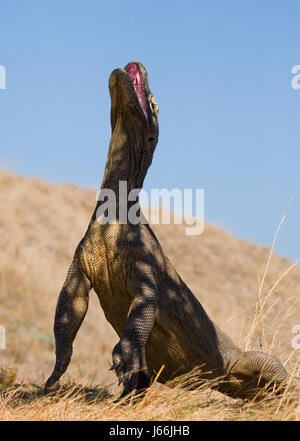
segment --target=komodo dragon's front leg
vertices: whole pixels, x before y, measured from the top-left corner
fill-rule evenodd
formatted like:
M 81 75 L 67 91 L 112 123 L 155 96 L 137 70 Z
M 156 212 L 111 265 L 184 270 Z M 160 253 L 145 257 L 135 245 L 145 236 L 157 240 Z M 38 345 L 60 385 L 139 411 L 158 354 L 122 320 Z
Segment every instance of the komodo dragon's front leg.
M 71 359 L 73 342 L 84 318 L 88 308 L 89 292 L 91 288 L 91 284 L 89 280 L 81 270 L 78 262 L 79 258 L 76 255 L 70 267 L 64 284 L 59 296 L 55 316 L 54 330 L 56 346 L 56 363 L 52 374 L 46 383 L 45 388 L 46 392 L 52 385 L 58 381 L 67 368 Z
M 137 261 L 133 263 L 130 277 L 127 283 L 127 289 L 129 294 L 132 299 L 125 327 L 120 340 L 113 350 L 112 356 L 113 364 L 110 370 L 115 370 L 119 380 L 119 384 L 124 383 L 124 389 L 121 398 L 134 390 L 140 390 L 149 387 L 151 381 L 151 377 L 147 365 L 145 351 L 147 342 L 155 321 L 155 314 L 157 305 L 158 295 L 156 284 L 156 275 L 153 265 Z

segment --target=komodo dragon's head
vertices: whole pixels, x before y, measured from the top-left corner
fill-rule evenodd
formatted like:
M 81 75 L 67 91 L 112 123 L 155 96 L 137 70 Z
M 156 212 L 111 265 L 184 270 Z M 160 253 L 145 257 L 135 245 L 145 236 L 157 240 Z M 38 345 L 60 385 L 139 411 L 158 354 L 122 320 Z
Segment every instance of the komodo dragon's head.
M 128 184 L 128 189 L 135 188 L 142 188 L 145 175 L 152 161 L 153 154 L 158 140 L 158 107 L 148 85 L 148 74 L 146 69 L 140 62 L 134 61 L 127 64 L 124 69 L 120 68 L 116 69 L 111 73 L 109 81 L 109 88 L 111 99 L 111 121 L 112 133 L 107 163 L 102 187 L 110 188 L 115 186 L 116 181 L 126 180 Z
M 134 61 L 127 64 L 124 69 L 120 68 L 116 69 L 111 73 L 109 81 L 109 87 L 111 98 L 111 122 L 113 131 L 118 116 L 124 116 L 130 119 L 132 124 L 141 124 L 147 134 L 155 139 L 150 139 L 151 146 L 157 142 L 158 134 L 158 121 L 157 123 L 158 108 L 157 104 L 150 90 L 148 82 L 148 71 L 139 61 Z

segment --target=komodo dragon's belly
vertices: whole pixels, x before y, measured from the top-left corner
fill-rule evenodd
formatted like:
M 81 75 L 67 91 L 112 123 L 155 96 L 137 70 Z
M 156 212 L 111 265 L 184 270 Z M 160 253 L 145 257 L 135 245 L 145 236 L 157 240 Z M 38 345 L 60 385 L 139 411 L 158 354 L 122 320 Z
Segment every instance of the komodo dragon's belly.
M 170 330 L 165 327 L 157 320 L 150 335 L 146 349 L 146 356 L 149 369 L 152 374 L 156 375 L 163 366 L 163 368 L 159 377 L 158 381 L 163 383 L 179 375 L 189 372 L 193 367 L 192 357 L 189 357 L 189 355 L 184 347 L 183 342 L 180 341 L 177 335 L 173 334 Z

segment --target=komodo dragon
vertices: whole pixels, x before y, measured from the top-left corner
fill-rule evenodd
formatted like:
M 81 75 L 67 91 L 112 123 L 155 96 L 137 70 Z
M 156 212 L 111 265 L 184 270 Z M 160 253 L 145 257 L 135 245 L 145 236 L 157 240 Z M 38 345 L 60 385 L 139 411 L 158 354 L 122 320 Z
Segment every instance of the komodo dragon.
M 199 368 L 199 380 L 224 377 L 218 388 L 221 392 L 247 398 L 255 385 L 278 384 L 285 383 L 288 378 L 288 373 L 279 360 L 262 352 L 242 352 L 225 333 L 220 330 L 208 316 L 200 303 L 180 277 L 164 253 L 155 235 L 148 224 L 119 223 L 118 213 L 115 223 L 103 223 L 99 221 L 98 210 L 105 201 L 98 201 L 86 233 L 77 248 L 58 300 L 55 317 L 54 330 L 56 342 L 56 363 L 52 374 L 45 385 L 45 392 L 56 382 L 66 370 L 71 360 L 73 341 L 88 309 L 89 291 L 93 288 L 97 294 L 106 317 L 120 338 L 112 353 L 112 367 L 116 372 L 120 384 L 124 385 L 122 396 L 134 391 L 145 389 L 151 384 L 151 378 L 165 365 L 157 381 L 164 383 L 170 379 Z M 109 83 L 111 102 L 111 121 L 112 133 L 104 177 L 101 188 L 115 191 L 117 208 L 125 202 L 118 198 L 119 181 L 126 181 L 128 190 L 141 189 L 158 140 L 158 107 L 148 85 L 147 69 L 139 62 L 130 62 L 124 69 L 118 68 L 111 73 Z

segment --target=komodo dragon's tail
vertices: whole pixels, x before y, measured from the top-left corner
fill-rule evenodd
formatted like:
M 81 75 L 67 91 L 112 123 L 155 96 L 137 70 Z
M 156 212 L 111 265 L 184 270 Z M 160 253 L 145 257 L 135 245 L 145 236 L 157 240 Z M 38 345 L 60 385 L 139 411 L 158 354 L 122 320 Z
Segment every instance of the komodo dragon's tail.
M 287 371 L 280 361 L 275 357 L 267 354 L 263 352 L 255 351 L 249 351 L 247 352 L 242 352 L 240 357 L 233 367 L 231 373 L 237 376 L 250 377 L 255 377 L 259 383 L 275 383 L 280 384 L 286 381 L 290 377 Z
M 277 390 L 282 390 L 281 385 L 288 385 L 290 376 L 288 372 L 279 360 L 275 357 L 263 352 L 255 351 L 250 351 L 248 352 L 242 352 L 239 358 L 230 371 L 230 379 L 229 383 L 223 385 L 220 389 L 225 389 L 224 392 L 227 393 L 231 391 L 237 395 L 241 395 L 251 397 L 256 394 L 258 390 L 265 386 L 279 386 Z M 297 387 L 296 382 L 292 381 L 290 384 Z M 232 382 L 232 378 L 236 380 Z

